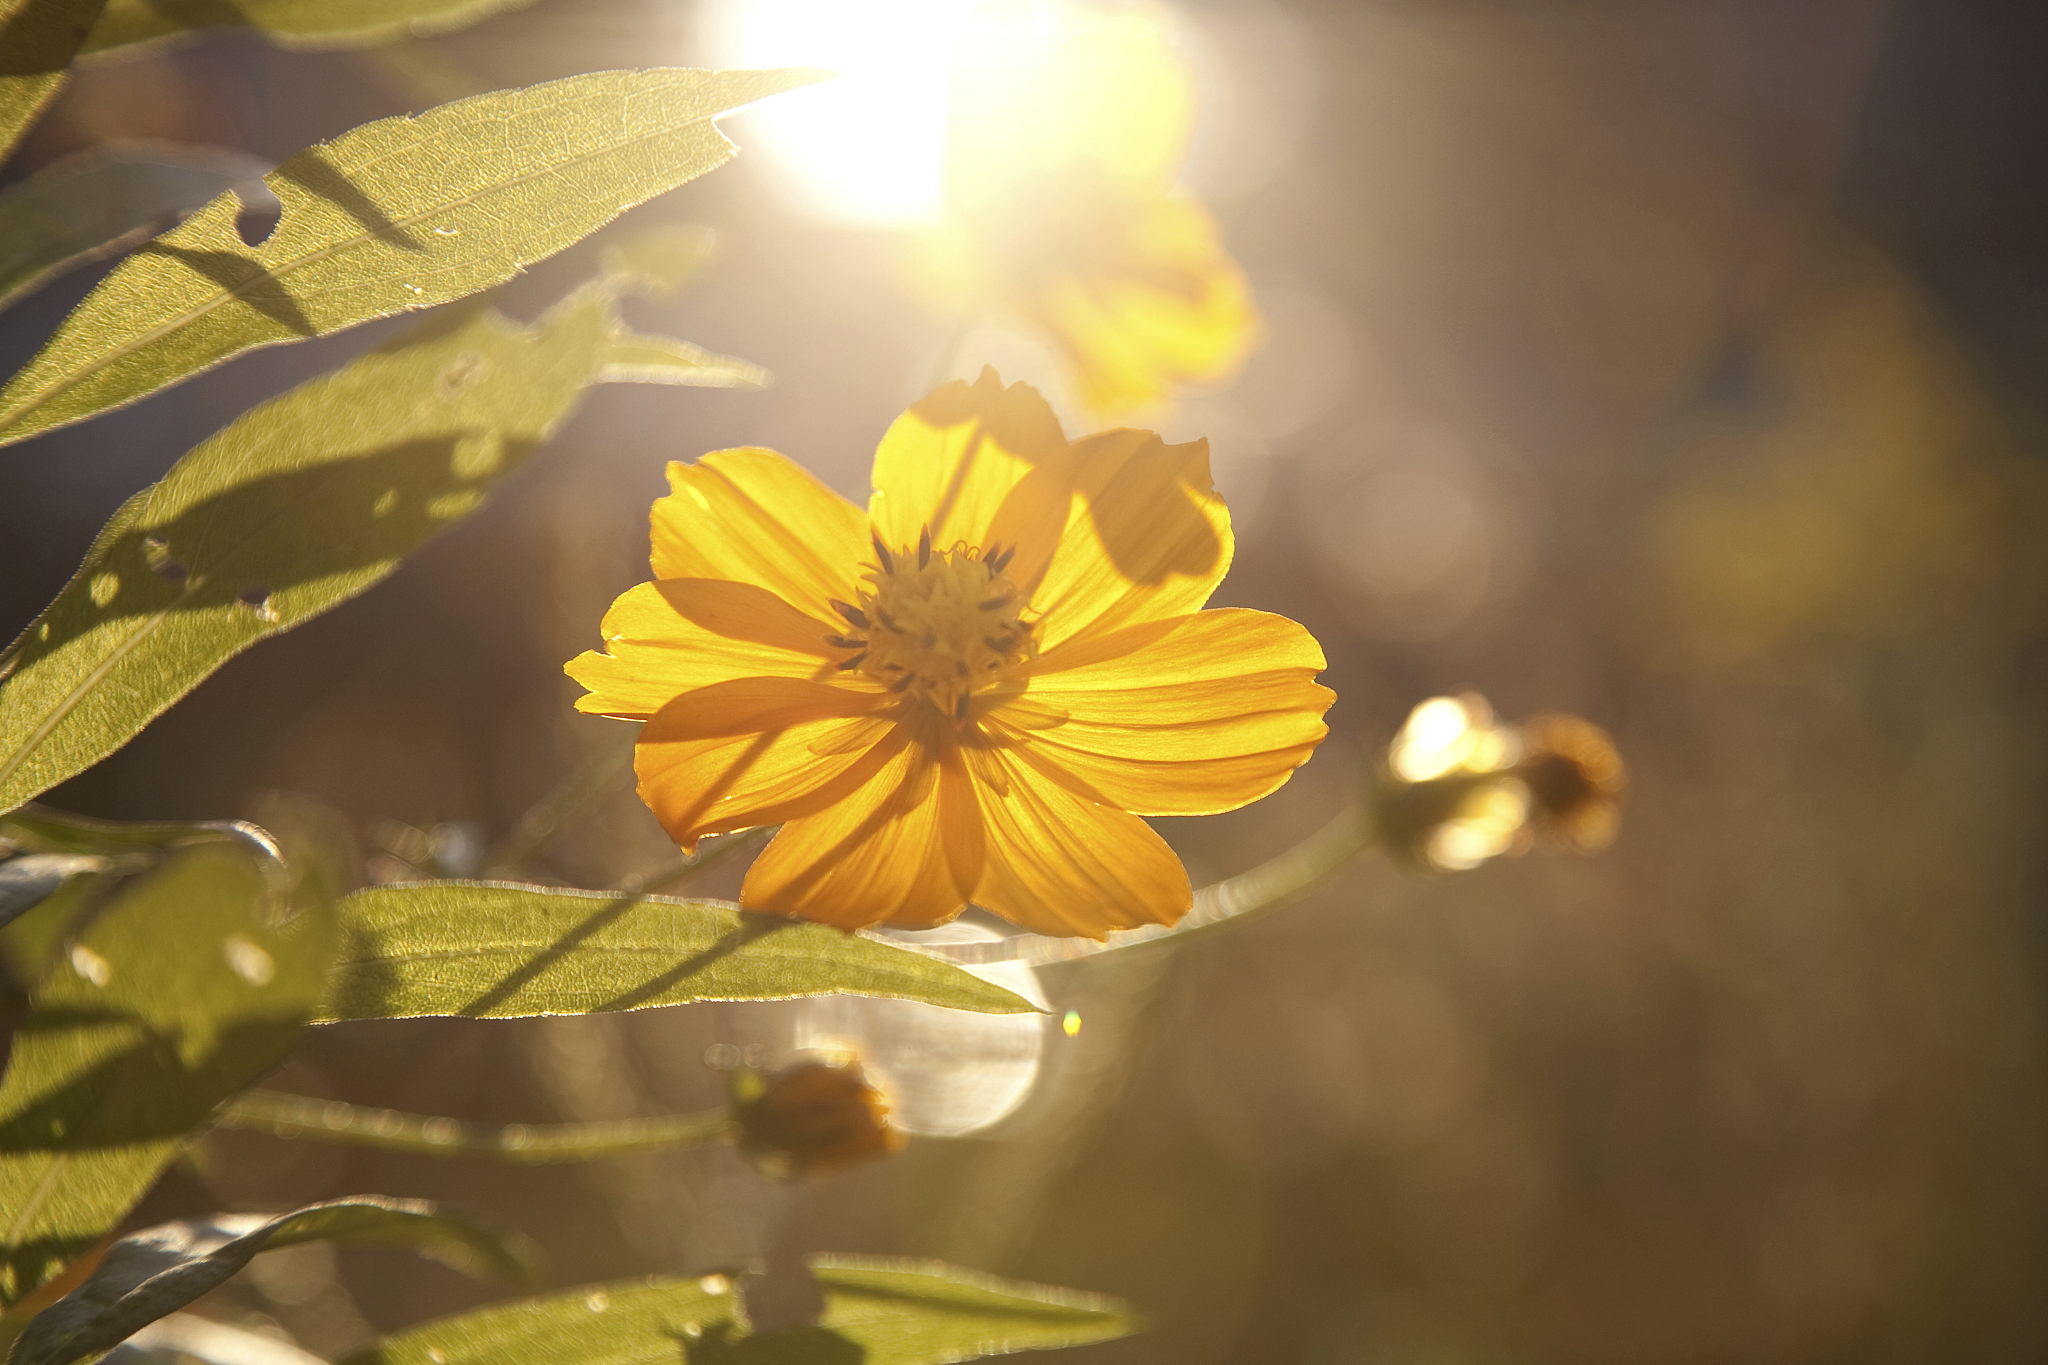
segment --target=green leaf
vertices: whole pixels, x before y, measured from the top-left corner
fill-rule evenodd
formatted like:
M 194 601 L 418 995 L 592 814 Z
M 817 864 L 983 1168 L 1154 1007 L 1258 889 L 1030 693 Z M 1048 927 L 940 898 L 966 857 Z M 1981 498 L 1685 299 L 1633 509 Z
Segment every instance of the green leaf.
M 187 1135 L 206 1124 L 214 1107 L 275 1065 L 292 1045 L 319 997 L 334 950 L 334 921 L 329 907 L 308 903 L 289 919 L 282 918 L 292 893 L 289 871 L 268 841 L 249 831 L 213 831 L 166 850 L 155 868 L 122 882 L 79 926 L 65 925 L 57 953 L 30 987 L 30 1014 L 14 1036 L 11 1060 L 0 1086 L 0 1304 L 27 1294 L 113 1228 L 158 1176 Z M 41 907 L 8 931 L 43 915 Z
M 602 253 L 605 274 L 613 278 L 633 281 L 642 292 L 660 296 L 671 295 L 701 272 L 716 248 L 716 234 L 700 225 L 662 225 L 632 232 L 611 234 Z
M 285 1215 L 233 1214 L 162 1224 L 115 1241 L 83 1283 L 31 1320 L 8 1356 L 9 1365 L 63 1365 L 108 1350 L 144 1326 L 182 1308 L 229 1279 L 260 1252 L 316 1241 L 350 1244 L 417 1246 L 439 1258 L 454 1250 L 457 1268 L 494 1275 L 526 1288 L 538 1280 L 533 1250 L 523 1242 L 482 1228 L 472 1220 L 443 1212 L 430 1202 L 369 1196 L 322 1202 Z
M 767 370 L 748 361 L 719 355 L 674 338 L 622 332 L 608 348 L 600 375 L 601 382 L 630 383 L 656 383 L 702 387 L 763 388 L 770 382 Z
M 70 64 L 99 15 L 104 0 L 0 0 L 0 160 L 4 160 L 62 87 Z
M 0 816 L 0 843 L 19 852 L 16 861 L 38 860 L 43 869 L 68 867 L 71 871 L 45 899 L 15 911 L 25 922 L 0 924 L 0 959 L 15 980 L 30 983 L 40 980 L 57 953 L 66 932 L 127 877 L 154 868 L 177 846 L 225 841 L 245 841 L 268 853 L 277 852 L 266 831 L 242 822 L 176 823 L 116 823 L 29 806 Z M 6 864 L 0 864 L 0 880 L 4 880 Z
M 1031 1013 L 1030 1002 L 934 956 L 868 936 L 773 916 L 746 914 L 730 903 L 474 882 L 424 882 L 366 889 L 343 899 L 340 910 L 347 945 L 335 973 L 326 1020 L 448 1015 L 494 1017 L 603 1012 L 706 1000 L 776 999 L 836 993 L 900 998 L 982 1013 Z
M 130 144 L 94 148 L 56 162 L 0 193 L 0 307 L 5 307 L 68 268 L 130 246 L 237 185 L 259 189 L 269 163 L 231 149 L 155 144 Z
M 131 499 L 100 532 L 79 571 L 55 601 L 0 657 L 0 812 L 31 798 L 111 753 L 233 655 L 365 591 L 433 535 L 479 506 L 488 487 L 555 432 L 588 384 L 602 380 L 620 342 L 611 284 L 601 281 L 570 297 L 529 330 L 484 309 L 441 318 L 337 371 L 256 408 L 182 458 L 162 482 Z
M 69 316 L 38 355 L 0 391 L 0 443 L 12 442 L 129 403 L 253 348 L 325 335 L 374 318 L 448 302 L 509 279 L 524 266 L 575 242 L 630 207 L 720 165 L 735 152 L 711 119 L 761 98 L 818 79 L 808 71 L 668 70 L 590 74 L 456 101 L 418 116 L 374 122 L 293 156 L 264 180 L 284 206 L 277 227 L 262 244 L 247 246 L 236 230 L 237 200 L 227 194 L 125 260 Z
M 1056 1348 L 1125 1336 L 1140 1326 L 1127 1307 L 1117 1301 L 1044 1286 L 1003 1281 L 928 1262 L 833 1258 L 813 1262 L 826 1304 L 817 1326 L 750 1335 L 739 1323 L 735 1298 L 722 1276 L 703 1281 L 656 1279 L 589 1288 L 487 1309 L 414 1329 L 344 1358 L 339 1365 L 552 1365 L 569 1358 L 581 1365 L 804 1365 L 935 1365 L 1024 1350 Z
M 104 13 L 81 50 L 90 53 L 210 27 L 247 27 L 259 29 L 281 46 L 305 51 L 370 46 L 455 30 L 503 13 L 528 7 L 535 0 L 108 0 Z

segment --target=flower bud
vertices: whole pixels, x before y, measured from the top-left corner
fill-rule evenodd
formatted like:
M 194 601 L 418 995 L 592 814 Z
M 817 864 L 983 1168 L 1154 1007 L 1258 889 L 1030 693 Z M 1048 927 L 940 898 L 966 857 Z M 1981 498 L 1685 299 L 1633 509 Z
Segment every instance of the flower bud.
M 778 1175 L 803 1175 L 835 1169 L 901 1149 L 904 1139 L 887 1124 L 888 1105 L 881 1092 L 868 1084 L 857 1062 L 804 1061 L 765 1078 L 757 1073 L 740 1073 L 735 1079 L 735 1116 L 742 1145 L 762 1168 Z
M 1540 715 L 1519 728 L 1498 723 L 1484 698 L 1471 694 L 1430 699 L 1417 706 L 1391 744 L 1374 793 L 1381 840 L 1397 857 L 1442 871 L 1468 870 L 1500 855 L 1522 853 L 1537 836 L 1578 851 L 1594 850 L 1611 842 L 1618 826 L 1618 796 L 1625 782 L 1624 768 L 1606 733 L 1588 722 L 1572 716 Z
M 1410 862 L 1446 871 L 1465 870 L 1527 845 L 1528 792 L 1512 769 L 1522 750 L 1513 728 L 1497 724 L 1485 698 L 1470 694 L 1433 698 L 1416 707 L 1390 746 L 1376 790 L 1377 819 L 1382 839 L 1391 851 Z
M 1584 719 L 1562 715 L 1543 715 L 1531 719 L 1522 726 L 1523 755 L 1515 771 L 1529 792 L 1532 819 L 1538 834 L 1581 852 L 1595 850 L 1611 843 L 1619 827 L 1618 798 L 1626 783 L 1625 768 L 1607 733 Z

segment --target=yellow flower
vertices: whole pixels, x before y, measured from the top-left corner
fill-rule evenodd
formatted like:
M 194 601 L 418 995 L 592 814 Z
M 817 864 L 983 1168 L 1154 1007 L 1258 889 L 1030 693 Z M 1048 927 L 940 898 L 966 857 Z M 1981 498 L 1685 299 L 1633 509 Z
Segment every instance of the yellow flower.
M 1162 17 L 1147 8 L 1095 18 L 1059 42 L 997 28 L 990 60 L 972 65 L 951 100 L 946 232 L 919 254 L 921 273 L 944 296 L 1010 312 L 1048 335 L 1073 370 L 1079 399 L 1099 414 L 1135 410 L 1157 403 L 1180 385 L 1224 381 L 1238 369 L 1259 331 L 1248 286 L 1206 210 L 1175 187 L 1195 117 L 1191 73 L 1167 40 Z
M 898 418 L 878 446 L 866 514 L 772 450 L 726 450 L 668 467 L 673 493 L 653 505 L 653 581 L 622 595 L 602 623 L 609 652 L 580 655 L 567 671 L 588 689 L 581 710 L 646 721 L 635 748 L 640 795 L 685 850 L 706 834 L 774 823 L 783 826 L 747 874 L 741 904 L 852 928 L 884 921 L 923 926 L 949 920 L 970 901 L 1041 933 L 1086 935 L 1178 919 L 1192 902 L 1185 869 L 1139 814 L 1195 815 L 1233 809 L 1275 790 L 1315 749 L 1332 694 L 1312 680 L 1325 664 L 1314 638 L 1288 619 L 1244 609 L 1200 611 L 1231 560 L 1229 514 L 1210 486 L 1206 442 L 1169 446 L 1153 433 L 1119 429 L 1069 443 L 1040 395 L 985 370 L 976 384 L 948 383 Z

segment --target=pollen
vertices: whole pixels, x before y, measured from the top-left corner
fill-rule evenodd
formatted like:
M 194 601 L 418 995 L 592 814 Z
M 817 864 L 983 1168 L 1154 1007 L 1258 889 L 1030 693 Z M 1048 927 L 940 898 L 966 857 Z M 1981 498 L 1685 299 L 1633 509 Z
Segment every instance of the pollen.
M 833 602 L 848 631 L 827 636 L 829 646 L 848 652 L 838 668 L 863 673 L 963 726 L 971 719 L 973 696 L 999 686 L 1015 667 L 1037 656 L 1031 626 L 1021 618 L 1025 605 L 1015 585 L 1004 574 L 1013 552 L 995 546 L 934 548 L 927 527 L 915 547 L 893 550 L 876 539 L 874 564 L 865 571 L 859 604 Z

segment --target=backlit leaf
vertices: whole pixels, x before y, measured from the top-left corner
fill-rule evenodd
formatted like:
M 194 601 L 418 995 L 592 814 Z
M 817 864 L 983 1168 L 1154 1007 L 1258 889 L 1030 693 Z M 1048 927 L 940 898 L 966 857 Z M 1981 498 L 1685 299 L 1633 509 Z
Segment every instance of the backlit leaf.
M 284 920 L 291 873 L 258 831 L 217 831 L 165 851 L 155 868 L 119 883 L 104 904 L 60 931 L 56 951 L 30 986 L 30 1014 L 15 1035 L 9 1067 L 0 1082 L 0 1303 L 11 1303 L 46 1280 L 114 1227 L 215 1107 L 276 1064 L 290 1047 L 320 995 L 335 946 L 331 910 L 315 903 Z M 44 916 L 48 902 L 8 928 L 10 935 Z
M 1123 1337 L 1139 1327 L 1127 1307 L 1113 1300 L 1043 1286 L 998 1280 L 928 1262 L 822 1258 L 813 1265 L 825 1299 L 822 1319 L 814 1326 L 750 1335 L 737 1320 L 735 1294 L 721 1276 L 702 1281 L 655 1279 L 594 1287 L 492 1308 L 416 1328 L 343 1358 L 341 1365 L 655 1365 L 936 1365 L 1025 1350 L 1054 1348 Z
M 104 0 L 0 0 L 0 160 L 4 160 L 62 87 L 68 68 L 99 15 Z
M 836 993 L 900 998 L 982 1013 L 1030 1013 L 1030 1002 L 936 957 L 872 937 L 773 916 L 745 914 L 729 903 L 473 882 L 423 882 L 365 889 L 341 901 L 345 943 L 326 1017 L 334 1020 L 442 1015 L 493 1017 L 601 1012 L 706 1000 L 775 999 Z
M 162 482 L 131 499 L 102 530 L 70 585 L 0 658 L 0 812 L 27 800 L 111 753 L 230 657 L 369 588 L 430 537 L 479 506 L 488 487 L 557 430 L 587 385 L 602 379 L 620 341 L 611 286 L 602 281 L 574 295 L 528 329 L 485 310 L 433 320 L 416 332 L 255 409 L 183 457 Z
M 107 0 L 105 11 L 82 49 L 90 53 L 210 27 L 247 27 L 259 29 L 282 47 L 313 50 L 364 47 L 458 29 L 502 13 L 528 7 L 535 0 Z
M 63 1365 L 107 1350 L 151 1322 L 179 1310 L 227 1280 L 261 1252 L 315 1241 L 420 1247 L 469 1271 L 490 1274 L 525 1287 L 537 1279 L 533 1253 L 521 1239 L 509 1239 L 424 1201 L 369 1197 L 327 1201 L 283 1215 L 225 1214 L 158 1225 L 115 1241 L 83 1283 L 34 1318 L 16 1341 L 8 1365 Z
M 231 149 L 157 144 L 130 144 L 96 147 L 43 168 L 0 193 L 0 307 L 4 307 L 67 268 L 129 246 L 238 185 L 262 190 L 261 179 L 270 163 Z
M 600 377 L 601 382 L 652 383 L 706 387 L 760 388 L 768 384 L 768 371 L 754 363 L 713 353 L 675 338 L 626 332 L 615 338 L 607 351 Z
M 813 72 L 662 70 L 592 74 L 455 101 L 414 118 L 381 119 L 291 157 L 264 180 L 284 206 L 276 228 L 260 245 L 247 245 L 236 230 L 237 199 L 226 194 L 116 267 L 64 322 L 39 354 L 0 391 L 0 443 L 16 441 L 130 402 L 253 348 L 324 335 L 371 319 L 455 300 L 510 278 L 527 264 L 565 248 L 632 206 L 720 165 L 735 150 L 710 121 L 747 103 L 818 78 Z

